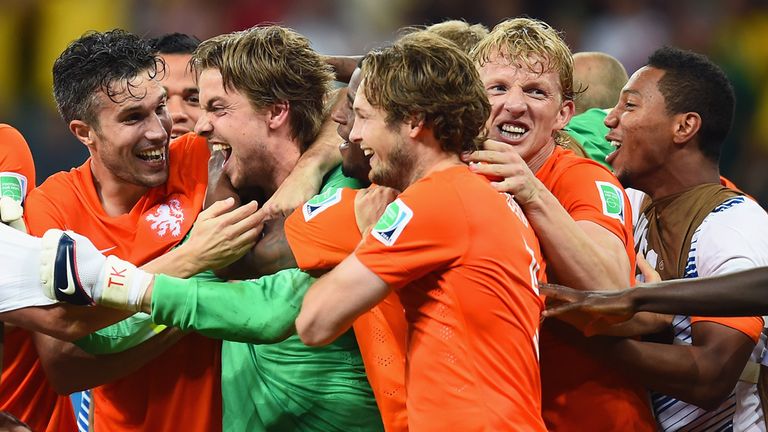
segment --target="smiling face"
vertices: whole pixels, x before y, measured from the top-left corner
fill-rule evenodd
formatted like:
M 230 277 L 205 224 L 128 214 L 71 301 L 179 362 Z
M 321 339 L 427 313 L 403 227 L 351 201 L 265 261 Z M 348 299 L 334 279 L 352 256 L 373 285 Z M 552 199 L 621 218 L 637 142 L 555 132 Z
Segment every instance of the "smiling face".
M 167 93 L 167 106 L 173 121 L 171 137 L 175 138 L 193 130 L 196 123 L 201 113 L 198 88 L 191 70 L 188 66 L 192 54 L 160 54 L 165 63 L 165 69 L 160 81 Z
M 171 120 L 166 108 L 166 96 L 162 87 L 147 71 L 130 80 L 131 93 L 140 97 L 132 97 L 124 90 L 111 99 L 102 90 L 97 94 L 96 113 L 97 125 L 91 125 L 90 136 L 91 142 L 87 144 L 92 156 L 92 162 L 96 171 L 117 182 L 146 187 L 153 187 L 163 184 L 168 178 L 168 148 Z M 98 178 L 99 182 L 111 181 L 106 178 Z M 118 83 L 113 89 L 121 89 Z
M 502 56 L 497 54 L 478 69 L 491 106 L 491 113 L 487 122 L 488 138 L 512 145 L 518 153 L 535 171 L 551 152 L 555 145 L 554 134 L 568 123 L 574 112 L 573 102 L 563 98 L 558 74 L 554 71 L 539 73 L 522 66 L 512 64 Z
M 353 73 L 351 77 L 347 88 L 342 90 L 344 98 L 344 100 L 338 103 L 332 113 L 332 119 L 338 124 L 337 131 L 339 135 L 344 141 L 340 144 L 339 148 L 342 158 L 342 171 L 345 176 L 368 182 L 368 174 L 370 170 L 369 157 L 365 155 L 360 147 L 359 143 L 350 142 L 350 133 L 354 125 L 355 114 L 353 108 L 354 100 L 362 78 L 361 70 L 358 67 Z
M 404 122 L 394 125 L 388 125 L 386 121 L 387 113 L 382 109 L 373 107 L 366 98 L 364 86 L 362 82 L 355 97 L 354 105 L 355 119 L 350 135 L 350 140 L 353 145 L 359 145 L 365 156 L 370 158 L 370 168 L 369 178 L 371 182 L 379 185 L 391 187 L 402 191 L 408 186 L 416 168 L 415 158 L 409 150 L 406 140 L 408 126 Z
M 648 192 L 646 185 L 654 181 L 654 175 L 660 172 L 658 168 L 664 164 L 673 141 L 674 118 L 666 113 L 666 103 L 658 88 L 658 82 L 665 75 L 662 70 L 646 66 L 634 73 L 622 91 L 617 105 L 605 119 L 605 125 L 611 129 L 606 138 L 617 149 L 606 157 L 606 161 L 614 167 L 614 171 L 624 187 L 631 187 Z
M 224 150 L 229 153 L 224 169 L 234 187 L 241 189 L 249 187 L 261 187 L 260 179 L 268 179 L 278 157 L 274 151 L 268 151 L 267 145 L 268 125 L 267 127 L 268 110 L 256 110 L 245 95 L 232 88 L 225 89 L 221 73 L 216 69 L 209 68 L 202 71 L 198 80 L 203 111 L 194 131 L 207 139 L 213 150 Z

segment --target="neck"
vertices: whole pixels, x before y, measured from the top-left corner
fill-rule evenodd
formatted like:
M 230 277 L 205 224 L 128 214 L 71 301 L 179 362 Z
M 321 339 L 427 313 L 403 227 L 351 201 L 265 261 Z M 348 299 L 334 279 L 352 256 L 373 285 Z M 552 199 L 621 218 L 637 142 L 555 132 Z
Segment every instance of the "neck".
M 555 143 L 553 138 L 548 144 L 544 146 L 527 160 L 526 159 L 526 163 L 531 171 L 535 174 L 544 165 L 547 160 L 552 154 L 555 148 Z
M 408 181 L 403 190 L 420 179 L 434 172 L 437 172 L 454 166 L 465 165 L 461 160 L 458 154 L 446 152 L 441 147 L 436 141 L 433 145 L 425 144 L 418 144 L 421 149 L 416 156 L 416 162 L 414 166 L 414 170 L 410 175 Z
M 136 185 L 128 183 L 116 177 L 107 169 L 93 159 L 92 158 L 91 168 L 91 172 L 98 197 L 105 212 L 109 217 L 114 217 L 126 214 L 130 212 L 141 197 L 146 193 L 149 188 L 145 186 Z
M 295 167 L 301 155 L 299 143 L 292 139 L 283 137 L 269 144 L 270 154 L 269 175 L 265 178 L 265 182 L 263 186 L 263 192 L 267 198 L 272 196 L 291 173 Z
M 668 162 L 653 172 L 639 189 L 645 192 L 654 200 L 659 199 L 682 192 L 696 186 L 711 183 L 720 183 L 720 177 L 718 165 L 705 157 L 700 152 L 683 151 L 669 157 Z

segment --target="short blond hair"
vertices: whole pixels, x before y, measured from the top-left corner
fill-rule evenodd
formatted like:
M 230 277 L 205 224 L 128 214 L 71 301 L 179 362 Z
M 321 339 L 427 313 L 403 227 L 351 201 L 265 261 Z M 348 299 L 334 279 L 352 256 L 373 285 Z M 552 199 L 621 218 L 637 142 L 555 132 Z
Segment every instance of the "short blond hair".
M 366 97 L 371 105 L 386 112 L 388 125 L 392 125 L 413 118 L 424 121 L 446 152 L 458 153 L 475 149 L 490 112 L 490 105 L 478 73 L 470 58 L 453 43 L 440 36 L 428 32 L 420 31 L 404 36 L 391 47 L 373 51 L 366 56 L 362 65 L 363 86 Z
M 483 40 L 479 42 L 471 52 L 471 56 L 477 65 L 482 66 L 500 56 L 514 64 L 519 64 L 534 72 L 545 73 L 553 71 L 558 74 L 563 100 L 574 100 L 573 71 L 573 60 L 571 51 L 558 32 L 546 23 L 542 21 L 528 18 L 514 18 L 499 23 Z
M 247 30 L 221 35 L 202 42 L 193 55 L 192 62 L 194 69 L 199 72 L 211 68 L 216 69 L 221 73 L 225 88 L 235 89 L 245 94 L 254 108 L 263 109 L 279 102 L 289 102 L 291 136 L 305 146 L 314 140 L 319 132 L 323 120 L 324 98 L 333 79 L 332 70 L 312 48 L 307 38 L 290 29 L 273 25 L 253 27 Z
M 470 24 L 462 20 L 449 20 L 434 24 L 425 28 L 425 31 L 432 32 L 453 42 L 459 46 L 465 53 L 469 53 L 483 38 L 487 36 L 489 32 L 488 28 L 481 24 Z

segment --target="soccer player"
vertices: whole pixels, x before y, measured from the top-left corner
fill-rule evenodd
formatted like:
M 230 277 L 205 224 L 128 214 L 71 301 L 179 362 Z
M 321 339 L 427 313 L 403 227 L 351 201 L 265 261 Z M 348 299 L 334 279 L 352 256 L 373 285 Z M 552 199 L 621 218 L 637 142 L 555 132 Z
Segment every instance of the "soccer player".
M 540 240 L 550 280 L 580 288 L 615 289 L 626 286 L 634 280 L 634 254 L 628 200 L 617 179 L 605 168 L 593 161 L 579 157 L 557 145 L 563 128 L 574 114 L 571 52 L 558 34 L 547 23 L 525 18 L 517 18 L 500 23 L 473 49 L 473 56 L 492 107 L 486 126 L 493 141 L 486 142 L 484 150 L 472 154 L 465 160 L 484 163 L 471 165 L 473 171 L 502 178 L 492 184 L 498 189 L 512 193 L 523 209 Z M 543 416 L 549 429 L 557 431 L 606 430 L 655 431 L 644 388 L 630 376 L 606 361 L 597 351 L 590 350 L 585 337 L 564 322 L 548 319 L 541 328 L 541 359 Z M 563 367 L 563 359 L 567 359 L 568 367 Z
M 150 43 L 164 63 L 164 69 L 161 74 L 160 82 L 165 90 L 167 98 L 166 103 L 173 125 L 171 131 L 171 138 L 174 139 L 192 131 L 201 113 L 199 101 L 199 92 L 189 62 L 200 41 L 195 37 L 180 33 L 169 33 L 150 39 Z
M 720 275 L 768 264 L 768 215 L 755 201 L 721 185 L 718 166 L 719 155 L 733 119 L 734 101 L 733 89 L 723 71 L 703 55 L 667 47 L 658 50 L 649 57 L 648 64 L 635 72 L 623 90 L 618 103 L 604 121 L 611 130 L 607 137 L 617 149 L 607 159 L 625 187 L 639 190 L 649 195 L 632 211 L 637 212 L 635 230 L 638 249 L 664 280 Z M 760 337 L 764 322 L 760 317 L 736 318 L 707 318 L 677 316 L 673 319 L 674 344 L 659 344 L 626 339 L 611 344 L 611 352 L 629 372 L 641 378 L 653 392 L 654 411 L 663 431 L 694 428 L 747 430 L 764 427 L 763 411 L 760 405 L 755 376 L 750 376 L 748 361 L 760 362 L 763 349 Z
M 310 288 L 295 324 L 302 340 L 311 345 L 326 345 L 347 331 L 352 322 L 395 290 L 403 303 L 409 323 L 407 378 L 408 420 L 410 430 L 545 430 L 539 411 L 539 385 L 535 344 L 540 303 L 536 292 L 537 242 L 518 207 L 509 196 L 497 194 L 484 179 L 472 175 L 458 155 L 472 147 L 490 109 L 468 56 L 443 39 L 421 31 L 401 38 L 394 46 L 368 55 L 363 64 L 363 79 L 354 102 L 355 122 L 350 138 L 371 156 L 371 181 L 403 191 L 363 240 L 358 250 Z

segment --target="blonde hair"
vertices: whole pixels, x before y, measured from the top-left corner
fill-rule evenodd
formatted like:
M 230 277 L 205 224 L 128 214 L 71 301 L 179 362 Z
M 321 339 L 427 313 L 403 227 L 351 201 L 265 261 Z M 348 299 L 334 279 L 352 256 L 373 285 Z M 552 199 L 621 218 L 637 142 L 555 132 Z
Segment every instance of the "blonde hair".
M 202 42 L 193 55 L 192 64 L 197 72 L 213 67 L 221 73 L 225 88 L 235 89 L 245 94 L 254 108 L 261 109 L 280 102 L 289 103 L 291 136 L 305 146 L 313 141 L 319 132 L 322 123 L 324 110 L 324 98 L 333 79 L 332 70 L 311 47 L 308 39 L 290 29 L 274 25 L 253 27 L 247 30 L 221 35 Z
M 458 153 L 476 148 L 480 134 L 490 113 L 490 105 L 478 73 L 470 58 L 453 43 L 432 33 L 420 31 L 405 36 L 390 47 L 372 52 L 365 57 L 362 66 L 363 87 L 367 99 L 372 106 L 384 110 L 387 114 L 387 123 L 393 125 L 411 118 L 422 120 L 429 126 L 445 151 Z
M 432 32 L 453 42 L 461 49 L 468 54 L 483 38 L 487 36 L 489 32 L 488 28 L 481 24 L 475 24 L 471 25 L 463 20 L 449 20 L 434 24 L 425 28 L 425 31 Z
M 511 63 L 523 65 L 532 72 L 545 73 L 553 71 L 558 74 L 561 88 L 561 95 L 564 100 L 574 100 L 573 71 L 573 61 L 571 52 L 557 31 L 543 21 L 527 18 L 514 18 L 502 22 L 495 26 L 487 36 L 475 46 L 470 55 L 477 65 L 481 66 L 500 57 Z

